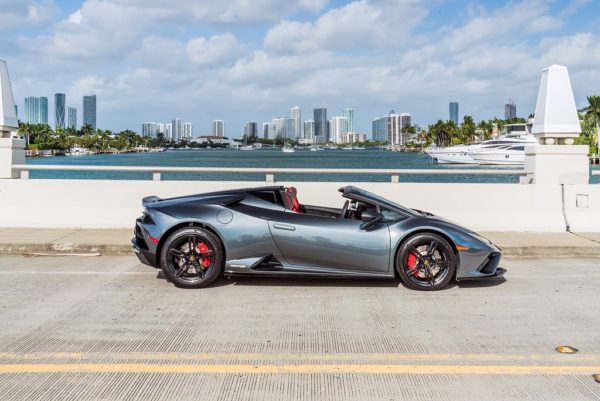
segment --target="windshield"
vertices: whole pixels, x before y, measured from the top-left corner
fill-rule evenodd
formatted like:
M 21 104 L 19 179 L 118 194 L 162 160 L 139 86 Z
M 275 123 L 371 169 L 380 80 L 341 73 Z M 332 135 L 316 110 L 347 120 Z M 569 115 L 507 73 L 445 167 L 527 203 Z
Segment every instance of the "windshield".
M 414 211 L 380 196 L 365 190 L 355 187 L 351 187 L 348 193 L 351 197 L 353 194 L 364 198 L 373 200 L 376 203 L 388 208 L 398 210 L 403 212 L 409 215 L 414 215 L 415 213 Z

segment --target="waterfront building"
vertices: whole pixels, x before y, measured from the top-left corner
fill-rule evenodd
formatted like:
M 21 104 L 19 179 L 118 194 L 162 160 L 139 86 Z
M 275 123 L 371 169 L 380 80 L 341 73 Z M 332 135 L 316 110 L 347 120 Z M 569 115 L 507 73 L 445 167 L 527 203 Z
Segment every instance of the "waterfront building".
M 306 120 L 308 121 L 304 121 L 304 139 L 309 143 L 313 143 L 315 140 L 315 121 L 313 120 Z
M 341 116 L 346 118 L 347 122 L 347 131 L 350 132 L 354 132 L 354 123 L 353 125 L 354 117 L 354 109 L 352 108 L 346 108 L 342 110 L 342 112 Z
M 346 117 L 339 116 L 335 116 L 331 118 L 330 141 L 337 144 L 340 144 L 344 142 L 344 134 L 348 132 L 348 121 Z
M 97 118 L 97 102 L 96 95 L 87 95 L 83 97 L 83 125 L 90 125 L 95 132 L 97 126 L 96 124 Z
M 327 115 L 327 108 L 314 108 L 315 134 L 315 143 L 327 143 L 329 140 L 328 122 Z
M 31 124 L 48 124 L 48 101 L 47 97 L 26 97 L 25 100 L 25 122 Z
M 191 139 L 193 136 L 193 124 L 190 122 L 185 122 L 183 125 L 183 138 L 187 139 Z
M 224 120 L 214 120 L 212 126 L 212 136 L 216 136 L 223 137 L 225 136 L 225 131 Z
M 166 124 L 162 123 L 156 123 L 156 129 L 157 135 L 159 134 L 163 134 L 164 137 L 165 132 L 165 128 Z
M 343 143 L 354 144 L 358 143 L 362 143 L 366 141 L 366 135 L 364 134 L 353 132 L 347 132 L 343 134 Z
M 406 133 L 404 132 L 406 127 L 410 125 L 413 117 L 408 113 L 397 114 L 393 110 L 386 116 L 373 120 L 372 125 L 372 139 L 375 141 L 381 141 L 386 143 L 391 146 L 401 146 L 405 144 L 407 137 Z
M 167 124 L 164 124 L 164 138 L 168 140 L 174 140 L 172 133 L 172 124 Z
M 73 129 L 77 129 L 77 109 L 74 107 L 68 107 L 68 123 L 67 127 Z
M 400 114 L 401 132 L 401 143 L 404 144 L 410 141 L 414 140 L 414 134 L 411 134 L 407 132 L 407 128 L 411 126 L 412 124 L 412 117 L 410 113 L 402 113 Z
M 57 93 L 54 95 L 55 105 L 55 129 L 61 128 L 65 128 L 65 117 L 66 99 L 66 95 L 63 93 Z
M 145 137 L 156 137 L 158 132 L 158 130 L 157 123 L 153 122 L 146 122 L 142 124 L 142 136 Z
M 460 123 L 459 122 L 459 103 L 457 102 L 450 102 L 449 105 L 449 117 L 450 121 L 452 121 L 456 124 Z
M 255 139 L 258 137 L 257 130 L 257 123 L 253 121 L 250 121 L 245 124 L 244 129 L 244 137 L 249 138 Z
M 275 134 L 273 139 L 286 140 L 296 140 L 296 134 L 295 119 L 288 117 L 279 117 L 273 119 L 274 128 Z
M 515 118 L 516 118 L 517 114 L 516 105 L 512 99 L 509 99 L 505 104 L 504 108 L 504 112 L 505 120 L 511 120 Z
M 301 108 L 297 106 L 295 106 L 291 109 L 291 113 L 290 115 L 293 120 L 294 118 L 294 129 L 296 137 L 299 138 L 303 137 L 302 134 L 302 128 L 301 123 L 302 125 L 301 114 Z
M 171 127 L 172 139 L 175 141 L 179 141 L 182 139 L 183 135 L 183 124 L 182 119 L 178 118 L 176 118 L 172 120 L 172 129 Z

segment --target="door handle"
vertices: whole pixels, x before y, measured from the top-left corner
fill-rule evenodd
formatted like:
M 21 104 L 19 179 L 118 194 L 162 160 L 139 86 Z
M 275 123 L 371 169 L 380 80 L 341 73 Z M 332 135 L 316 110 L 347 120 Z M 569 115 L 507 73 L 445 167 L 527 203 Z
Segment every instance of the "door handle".
M 293 225 L 277 223 L 274 223 L 273 226 L 274 228 L 278 229 L 291 231 L 295 231 L 295 227 Z

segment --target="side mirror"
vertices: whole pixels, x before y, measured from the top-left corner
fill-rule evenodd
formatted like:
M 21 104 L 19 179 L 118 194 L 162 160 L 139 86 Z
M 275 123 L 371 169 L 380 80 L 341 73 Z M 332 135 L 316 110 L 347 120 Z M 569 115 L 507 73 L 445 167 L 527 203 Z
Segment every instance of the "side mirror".
M 382 221 L 383 221 L 384 217 L 383 215 L 375 211 L 370 210 L 366 210 L 361 213 L 361 220 L 364 222 L 360 226 L 360 230 L 367 230 L 371 228 Z

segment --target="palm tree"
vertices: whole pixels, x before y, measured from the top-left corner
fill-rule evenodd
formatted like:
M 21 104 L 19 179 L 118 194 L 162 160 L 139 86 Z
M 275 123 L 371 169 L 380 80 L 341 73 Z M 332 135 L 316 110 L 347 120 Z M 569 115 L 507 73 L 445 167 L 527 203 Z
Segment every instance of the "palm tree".
M 587 96 L 588 106 L 583 109 L 585 112 L 587 118 L 591 118 L 595 125 L 596 131 L 596 136 L 597 144 L 596 142 L 597 149 L 597 153 L 600 152 L 600 96 L 594 95 L 590 96 Z

